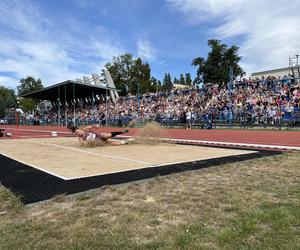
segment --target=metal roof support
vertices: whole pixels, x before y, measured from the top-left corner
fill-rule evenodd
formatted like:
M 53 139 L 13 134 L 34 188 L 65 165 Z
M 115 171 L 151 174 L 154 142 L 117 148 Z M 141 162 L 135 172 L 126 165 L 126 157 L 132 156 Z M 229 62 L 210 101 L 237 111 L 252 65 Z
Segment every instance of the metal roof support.
M 108 70 L 104 70 L 103 72 L 105 77 L 106 83 L 108 88 L 111 88 L 110 92 L 110 96 L 113 103 L 116 103 L 116 101 L 119 97 L 118 93 L 117 92 L 116 90 L 115 92 L 115 85 L 111 76 L 110 72 Z
M 75 103 L 76 105 L 75 100 L 75 84 L 73 81 L 73 124 L 75 128 L 76 124 L 76 115 L 75 117 L 76 113 L 76 110 Z

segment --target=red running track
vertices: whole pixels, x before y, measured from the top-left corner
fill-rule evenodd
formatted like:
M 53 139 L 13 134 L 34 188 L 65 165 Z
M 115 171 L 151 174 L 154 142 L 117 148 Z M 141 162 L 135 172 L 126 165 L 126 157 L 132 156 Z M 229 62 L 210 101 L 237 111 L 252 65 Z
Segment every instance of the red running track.
M 190 130 L 182 129 L 164 129 L 166 137 L 177 139 L 211 141 L 218 142 L 241 143 L 265 145 L 288 146 L 300 147 L 300 131 L 271 131 L 265 130 L 261 131 L 251 130 L 204 130 L 194 129 Z M 9 132 L 14 135 L 11 137 L 2 137 L 0 139 L 15 138 L 44 138 L 51 137 L 51 131 L 56 131 L 59 136 L 71 136 L 70 131 L 66 127 L 50 126 L 20 126 L 18 133 L 15 126 L 7 125 L 1 125 L 0 128 L 4 128 L 5 132 Z M 106 132 L 120 130 L 120 128 L 102 128 L 98 131 Z M 139 129 L 137 128 L 129 128 L 130 132 L 127 135 L 136 135 Z

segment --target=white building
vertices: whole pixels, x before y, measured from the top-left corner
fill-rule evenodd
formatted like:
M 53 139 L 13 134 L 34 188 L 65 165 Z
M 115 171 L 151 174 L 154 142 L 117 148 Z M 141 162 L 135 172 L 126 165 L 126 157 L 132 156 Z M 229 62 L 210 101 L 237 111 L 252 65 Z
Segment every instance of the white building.
M 251 79 L 256 80 L 256 79 L 261 80 L 263 78 L 265 79 L 270 76 L 271 77 L 275 77 L 277 79 L 283 79 L 285 77 L 289 77 L 289 76 L 291 73 L 291 71 L 289 67 L 284 67 L 286 68 L 282 68 L 270 70 L 258 72 L 255 72 L 251 74 Z
M 289 62 L 289 67 L 282 68 L 265 71 L 257 72 L 251 74 L 251 79 L 256 80 L 262 80 L 263 78 L 265 79 L 268 77 L 274 77 L 279 80 L 282 79 L 286 78 L 295 79 L 296 82 L 300 82 L 300 66 L 298 62 L 298 55 L 295 57 L 290 57 Z

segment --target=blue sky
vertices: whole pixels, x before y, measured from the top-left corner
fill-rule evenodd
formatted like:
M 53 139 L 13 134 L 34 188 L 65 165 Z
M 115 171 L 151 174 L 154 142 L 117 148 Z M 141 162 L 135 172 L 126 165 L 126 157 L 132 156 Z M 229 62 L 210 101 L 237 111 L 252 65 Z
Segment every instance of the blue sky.
M 34 0 L 0 0 L 0 85 L 15 88 L 19 83 L 19 79 L 30 75 L 42 79 L 45 86 L 69 79 L 73 79 L 99 72 L 107 62 L 111 61 L 112 57 L 127 52 L 140 57 L 150 63 L 153 76 L 161 80 L 165 72 L 170 72 L 173 77 L 179 77 L 179 74 L 190 72 L 194 77 L 196 69 L 191 66 L 192 59 L 199 56 L 206 57 L 208 51 L 207 40 L 211 38 L 217 38 L 230 45 L 235 44 L 240 47 L 240 52 L 243 57 L 241 64 L 249 76 L 252 72 L 288 66 L 288 57 L 300 52 L 300 35 L 296 28 L 300 26 L 300 0 L 162 0 L 112 0 L 108 1 L 94 0 Z

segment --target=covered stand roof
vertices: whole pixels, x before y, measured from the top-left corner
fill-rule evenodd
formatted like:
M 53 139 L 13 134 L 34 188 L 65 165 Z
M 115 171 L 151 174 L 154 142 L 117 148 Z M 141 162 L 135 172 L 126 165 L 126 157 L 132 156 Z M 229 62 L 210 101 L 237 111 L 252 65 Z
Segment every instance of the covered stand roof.
M 30 98 L 40 100 L 57 101 L 59 97 L 61 101 L 65 101 L 65 96 L 67 101 L 71 101 L 73 98 L 73 88 L 74 86 L 75 98 L 80 98 L 91 97 L 93 92 L 94 95 L 97 95 L 106 94 L 106 90 L 110 90 L 119 91 L 114 88 L 104 87 L 90 84 L 82 83 L 75 81 L 69 80 L 64 82 L 53 85 L 42 89 L 38 91 L 35 91 L 21 96 L 25 98 Z

